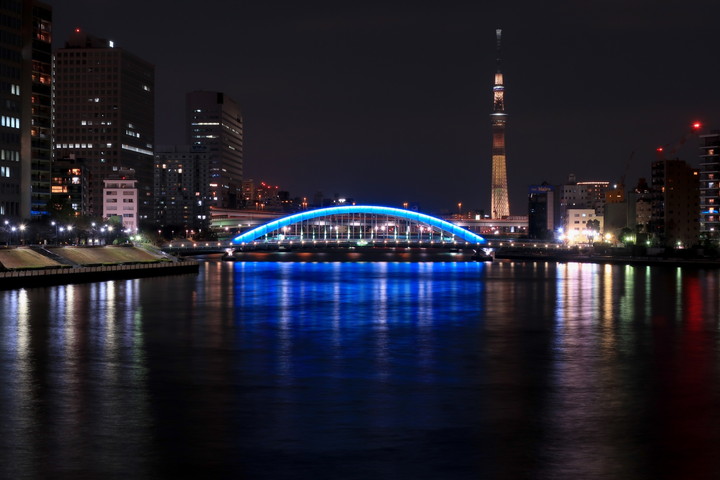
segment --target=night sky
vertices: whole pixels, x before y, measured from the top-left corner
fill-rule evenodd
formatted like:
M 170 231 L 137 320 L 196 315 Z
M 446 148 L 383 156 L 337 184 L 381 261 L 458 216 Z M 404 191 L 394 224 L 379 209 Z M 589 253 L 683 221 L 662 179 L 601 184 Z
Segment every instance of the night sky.
M 720 129 L 719 1 L 619 0 L 393 2 L 192 0 L 47 0 L 54 9 L 54 48 L 60 48 L 74 26 L 106 39 L 156 65 L 156 145 L 184 143 L 184 93 L 193 90 L 220 90 L 241 104 L 245 127 L 245 177 L 277 184 L 295 196 L 312 197 L 316 191 L 353 198 L 360 203 L 419 202 L 422 211 L 452 210 L 462 201 L 464 207 L 490 209 L 490 118 L 495 56 L 495 27 L 503 28 L 503 71 L 505 75 L 509 184 L 512 214 L 527 214 L 527 185 L 543 182 L 562 183 L 571 172 L 580 180 L 620 180 L 628 164 L 627 183 L 633 187 L 639 176 L 648 176 L 657 145 L 678 143 L 694 120 L 702 121 L 707 129 Z M 697 142 L 689 140 L 680 152 L 680 157 L 697 165 Z

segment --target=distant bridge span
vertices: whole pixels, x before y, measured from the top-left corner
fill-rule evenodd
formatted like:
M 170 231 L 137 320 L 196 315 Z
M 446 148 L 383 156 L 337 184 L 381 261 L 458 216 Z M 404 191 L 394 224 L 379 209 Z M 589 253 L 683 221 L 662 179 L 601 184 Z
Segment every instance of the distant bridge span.
M 238 235 L 231 242 L 236 245 L 247 244 L 275 232 L 282 236 L 283 230 L 287 231 L 288 227 L 301 224 L 300 236 L 309 240 L 312 235 L 320 236 L 319 225 L 324 226 L 324 234 L 327 239 L 327 224 L 320 224 L 322 217 L 345 216 L 351 216 L 352 221 L 346 221 L 343 227 L 350 237 L 350 229 L 359 229 L 361 237 L 372 238 L 379 235 L 378 231 L 379 227 L 387 237 L 393 228 L 395 237 L 402 237 L 432 235 L 434 229 L 444 232 L 472 244 L 486 244 L 486 239 L 468 230 L 436 217 L 408 210 L 382 206 L 358 205 L 348 205 L 306 211 L 277 219 Z M 381 228 L 377 218 L 382 217 L 400 219 L 405 220 L 405 230 L 401 231 L 397 224 L 390 225 L 387 221 Z M 364 216 L 372 216 L 375 221 L 368 222 Z M 301 228 L 303 224 L 309 225 L 307 233 Z M 335 226 L 335 234 L 337 237 L 339 227 Z M 366 229 L 370 223 L 370 230 Z

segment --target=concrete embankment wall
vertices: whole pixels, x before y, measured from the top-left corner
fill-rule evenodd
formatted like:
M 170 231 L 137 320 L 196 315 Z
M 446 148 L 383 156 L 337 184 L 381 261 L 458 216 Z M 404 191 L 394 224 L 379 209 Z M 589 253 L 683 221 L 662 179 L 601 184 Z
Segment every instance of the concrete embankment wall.
M 0 289 L 4 290 L 20 288 L 102 281 L 110 280 L 181 274 L 196 274 L 200 268 L 198 262 L 191 260 L 185 261 L 141 264 L 131 265 L 114 265 L 83 267 L 74 267 L 47 269 L 20 270 L 0 272 Z
M 198 273 L 199 265 L 195 260 L 180 260 L 159 252 L 151 252 L 143 248 L 122 246 L 82 247 L 53 247 L 31 246 L 29 247 L 14 247 L 0 249 L 0 288 L 4 290 L 25 287 L 87 282 L 189 273 Z

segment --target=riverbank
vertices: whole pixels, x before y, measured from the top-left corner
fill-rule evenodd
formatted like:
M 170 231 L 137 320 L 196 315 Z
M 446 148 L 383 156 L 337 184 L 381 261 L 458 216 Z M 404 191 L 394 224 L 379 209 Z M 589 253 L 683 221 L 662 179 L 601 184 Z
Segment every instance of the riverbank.
M 200 266 L 196 260 L 179 259 L 151 249 L 128 246 L 58 247 L 28 246 L 28 247 L 0 248 L 0 289 L 4 290 L 17 288 L 103 281 L 108 280 L 197 273 Z
M 647 256 L 613 255 L 574 253 L 534 252 L 520 251 L 514 252 L 510 250 L 498 250 L 493 257 L 498 260 L 549 262 L 557 262 L 566 263 L 571 262 L 637 266 L 658 266 L 692 268 L 708 268 L 715 269 L 720 268 L 720 260 L 712 258 L 683 258 L 667 256 Z

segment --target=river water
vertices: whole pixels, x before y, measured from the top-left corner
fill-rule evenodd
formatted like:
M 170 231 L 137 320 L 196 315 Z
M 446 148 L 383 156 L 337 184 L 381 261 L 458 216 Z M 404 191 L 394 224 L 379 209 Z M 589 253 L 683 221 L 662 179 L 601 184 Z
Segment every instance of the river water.
M 472 262 L 223 262 L 210 258 L 203 261 L 199 274 L 4 291 L 0 295 L 0 478 L 191 478 L 312 479 L 399 478 L 430 479 L 527 478 L 550 479 L 720 478 L 720 273 L 716 270 L 611 266 L 572 263 Z

